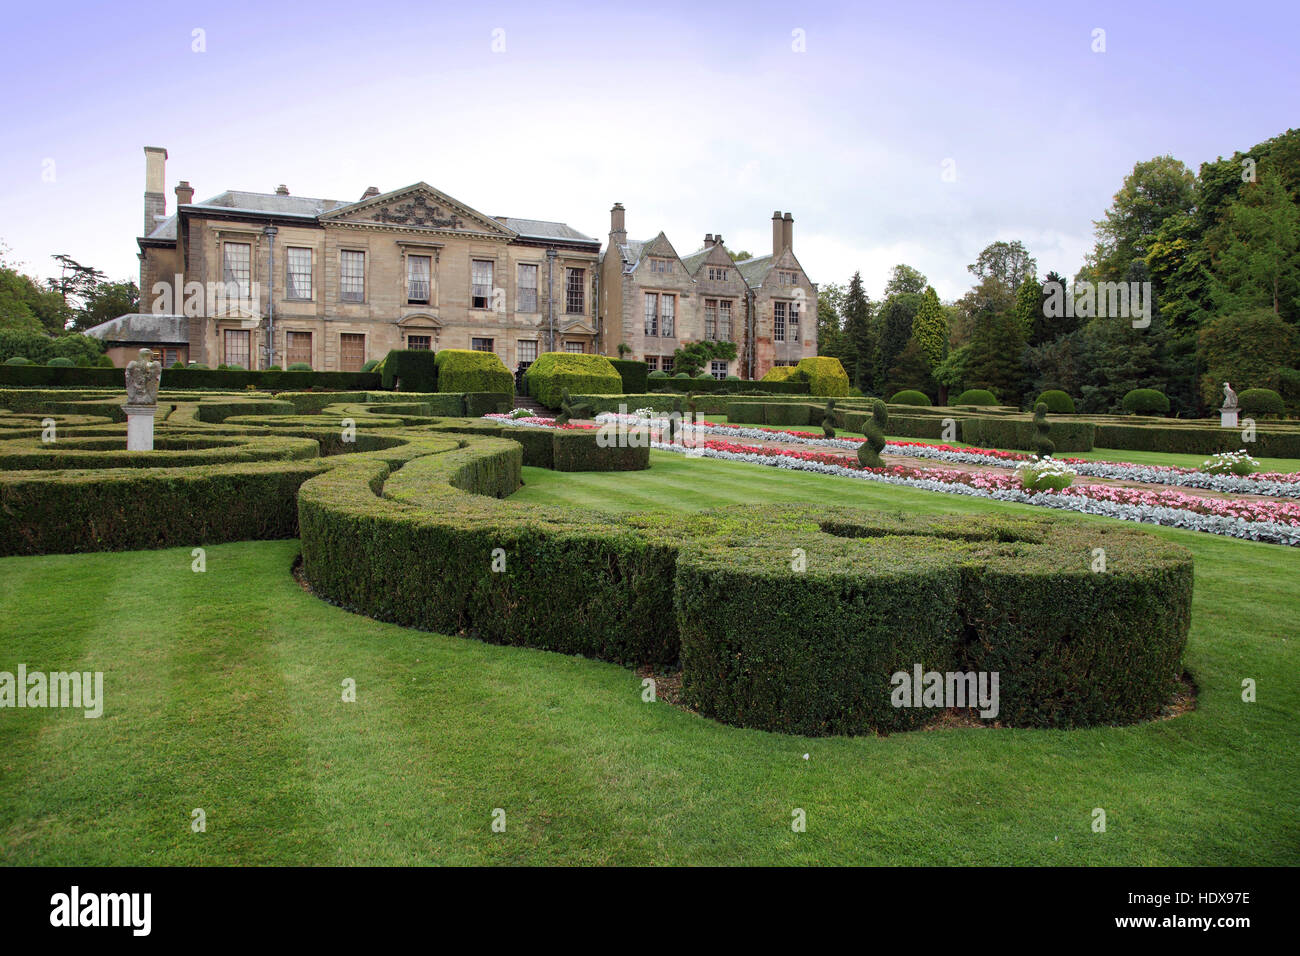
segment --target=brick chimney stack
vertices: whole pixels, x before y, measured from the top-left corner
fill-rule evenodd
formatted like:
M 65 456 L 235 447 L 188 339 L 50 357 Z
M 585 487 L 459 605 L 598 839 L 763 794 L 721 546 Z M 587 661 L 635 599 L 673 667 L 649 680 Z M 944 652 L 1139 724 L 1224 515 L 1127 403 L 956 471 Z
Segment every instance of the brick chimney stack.
M 714 238 L 713 234 L 706 234 L 704 238 L 703 246 L 707 249 L 713 247 L 714 243 Z
M 290 195 L 288 187 L 284 184 L 281 184 L 275 189 L 275 195 L 286 196 Z
M 166 148 L 145 146 L 144 150 L 146 157 L 146 180 L 144 198 L 144 230 L 142 235 L 148 236 L 165 216 L 165 162 L 168 156 Z
M 369 198 L 380 195 L 378 188 L 370 185 L 364 192 L 359 201 L 363 201 Z
M 192 204 L 193 200 L 194 191 L 191 185 L 186 181 L 180 181 L 174 190 L 176 197 L 177 206 Z
M 627 234 L 625 226 L 625 210 L 621 202 L 616 202 L 611 209 L 611 224 L 609 236 L 610 246 L 627 244 Z
M 780 255 L 783 250 L 784 226 L 781 211 L 774 211 L 772 218 L 772 254 L 774 258 Z
M 788 211 L 784 215 L 782 226 L 782 239 L 783 249 L 793 250 L 793 220 L 792 213 Z

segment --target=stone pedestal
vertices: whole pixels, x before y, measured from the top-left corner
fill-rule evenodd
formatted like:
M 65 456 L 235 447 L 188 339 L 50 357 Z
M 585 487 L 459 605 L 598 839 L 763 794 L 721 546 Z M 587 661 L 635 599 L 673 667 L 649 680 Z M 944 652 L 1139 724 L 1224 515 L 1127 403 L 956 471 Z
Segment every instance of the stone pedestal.
M 1220 410 L 1221 418 L 1221 427 L 1228 428 L 1234 428 L 1238 427 L 1238 407 L 1229 408 L 1225 407 Z
M 127 416 L 127 451 L 149 451 L 154 449 L 154 420 L 157 409 L 157 405 L 135 405 L 127 404 L 122 407 Z

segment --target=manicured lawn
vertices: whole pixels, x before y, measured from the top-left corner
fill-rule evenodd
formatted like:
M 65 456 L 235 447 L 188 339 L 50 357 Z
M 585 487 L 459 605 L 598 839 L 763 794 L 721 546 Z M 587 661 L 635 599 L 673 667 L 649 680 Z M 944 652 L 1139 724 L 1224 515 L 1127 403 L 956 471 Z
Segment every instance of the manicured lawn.
M 356 616 L 311 598 L 289 575 L 295 542 L 252 542 L 209 547 L 206 574 L 192 573 L 189 550 L 0 559 L 0 670 L 86 668 L 105 672 L 106 714 L 94 721 L 70 711 L 0 710 L 0 862 L 11 864 L 713 863 L 1290 864 L 1300 863 L 1300 647 L 1300 551 L 1169 529 L 1151 530 L 1192 548 L 1198 564 L 1193 628 L 1187 663 L 1199 686 L 1199 708 L 1178 718 L 1134 727 L 1071 731 L 945 730 L 856 739 L 804 739 L 724 727 L 661 703 L 642 703 L 640 678 L 614 665 L 398 628 Z M 1030 508 L 656 452 L 650 472 L 564 475 L 528 468 L 520 500 L 606 507 L 688 509 L 728 503 L 810 500 L 896 509 L 960 512 Z M 1241 679 L 1257 680 L 1258 703 L 1241 702 Z M 190 832 L 191 809 L 207 811 L 207 833 Z M 342 703 L 340 682 L 356 679 L 358 702 Z M 793 809 L 807 811 L 807 833 L 790 831 Z M 1096 806 L 1108 813 L 1105 834 L 1090 829 Z M 492 833 L 491 813 L 506 810 L 507 831 Z

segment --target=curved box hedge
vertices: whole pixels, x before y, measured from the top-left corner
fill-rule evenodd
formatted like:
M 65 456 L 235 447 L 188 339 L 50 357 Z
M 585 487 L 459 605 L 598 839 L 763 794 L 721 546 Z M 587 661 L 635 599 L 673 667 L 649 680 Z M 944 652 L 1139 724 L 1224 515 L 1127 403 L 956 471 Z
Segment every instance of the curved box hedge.
M 396 623 L 632 664 L 682 664 L 686 701 L 706 715 L 743 726 L 811 735 L 884 731 L 913 727 L 934 712 L 893 707 L 889 694 L 891 674 L 921 665 L 926 671 L 997 670 L 1000 677 L 999 723 L 1062 727 L 1135 721 L 1158 713 L 1173 691 L 1190 622 L 1192 563 L 1188 552 L 1138 529 L 1045 519 L 892 516 L 848 509 L 777 506 L 756 526 L 747 506 L 689 516 L 597 514 L 501 502 L 522 459 L 518 446 L 489 437 L 452 452 L 421 456 L 413 446 L 342 466 L 305 483 L 298 502 L 305 571 L 317 593 L 344 606 Z M 1096 546 L 1107 551 L 1108 572 L 1090 570 Z M 805 549 L 806 571 L 790 569 L 792 549 Z M 492 570 L 495 548 L 505 554 L 506 572 Z

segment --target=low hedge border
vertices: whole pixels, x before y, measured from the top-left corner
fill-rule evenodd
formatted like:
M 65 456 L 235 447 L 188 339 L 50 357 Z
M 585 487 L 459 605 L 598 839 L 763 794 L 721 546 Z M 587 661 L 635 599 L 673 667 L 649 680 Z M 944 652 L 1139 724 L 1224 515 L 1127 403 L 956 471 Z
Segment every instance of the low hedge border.
M 320 457 L 319 443 L 309 438 L 282 436 L 210 436 L 198 434 L 157 434 L 153 451 L 126 451 L 124 432 L 114 436 L 62 438 L 50 444 L 31 439 L 0 441 L 0 471 L 177 467 L 239 462 L 303 460 Z
M 509 481 L 509 452 L 493 439 L 471 438 L 466 448 L 416 463 L 401 481 L 376 461 L 351 463 L 305 483 L 298 499 L 305 574 L 318 595 L 360 612 L 405 625 L 631 664 L 681 664 L 687 702 L 709 716 L 742 726 L 812 735 L 906 729 L 932 713 L 890 706 L 891 676 L 897 670 L 997 670 L 1000 677 L 999 722 L 1007 725 L 1064 727 L 1133 721 L 1157 715 L 1175 686 L 1190 621 L 1192 565 L 1189 553 L 1139 529 L 1041 518 L 908 517 L 844 509 L 776 506 L 757 527 L 748 505 L 690 516 L 595 514 L 494 501 Z M 807 570 L 791 572 L 788 557 L 795 546 L 806 550 Z M 1108 573 L 1090 571 L 1095 547 L 1107 551 Z M 503 554 L 504 572 L 492 560 Z
M 960 419 L 961 440 L 966 443 L 984 447 L 1030 451 L 1036 450 L 1032 418 L 988 418 L 980 416 Z M 1096 427 L 1090 422 L 1065 420 L 1053 416 L 1050 420 L 1050 435 L 1056 454 L 1091 451 L 1096 442 Z
M 380 389 L 381 377 L 373 372 L 317 372 L 276 370 L 252 371 L 186 368 L 163 370 L 161 384 L 170 389 L 239 389 L 251 386 L 260 390 L 300 390 L 308 388 L 359 389 Z M 113 387 L 125 390 L 125 370 L 121 368 L 88 367 L 0 366 L 0 385 L 44 387 L 56 386 L 93 387 Z

